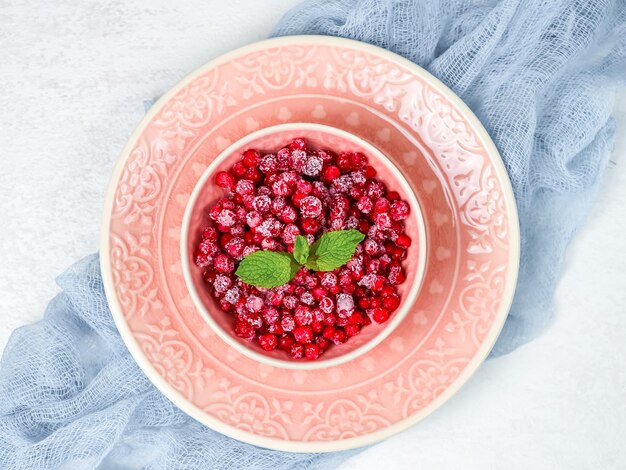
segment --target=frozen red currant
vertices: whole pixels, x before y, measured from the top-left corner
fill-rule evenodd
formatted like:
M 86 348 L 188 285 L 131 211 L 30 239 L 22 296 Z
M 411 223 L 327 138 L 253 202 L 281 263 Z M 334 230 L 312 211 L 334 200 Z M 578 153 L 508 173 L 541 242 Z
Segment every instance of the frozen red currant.
M 395 242 L 398 247 L 402 248 L 406 248 L 410 247 L 411 243 L 411 239 L 408 235 L 404 234 L 399 234 L 396 238 Z
M 250 339 L 254 338 L 255 334 L 255 329 L 248 322 L 244 321 L 238 321 L 235 325 L 235 333 L 236 335 L 245 339 Z
M 410 210 L 409 204 L 402 200 L 398 200 L 393 202 L 391 206 L 390 211 L 391 215 L 394 220 L 404 220 L 408 217 Z
M 345 333 L 342 329 L 337 329 L 333 334 L 331 341 L 336 344 L 341 344 L 345 342 L 347 338 Z
M 241 161 L 239 161 L 234 164 L 232 168 L 233 173 L 238 177 L 242 177 L 245 176 L 247 169 L 246 165 Z
M 390 312 L 392 312 L 398 308 L 400 304 L 400 299 L 397 295 L 393 294 L 383 298 L 382 302 L 382 306 L 387 310 Z
M 234 261 L 228 255 L 224 254 L 220 254 L 215 257 L 214 263 L 214 267 L 216 271 L 223 273 L 230 273 L 234 271 Z
M 254 193 L 255 189 L 255 187 L 253 181 L 246 179 L 241 179 L 243 180 L 239 180 L 236 184 L 235 190 L 238 194 L 245 195 L 250 195 Z
M 275 334 L 267 333 L 269 334 L 259 335 L 258 339 L 260 346 L 266 351 L 270 351 L 274 350 L 277 346 L 278 342 L 277 338 Z
M 302 150 L 300 151 L 306 150 L 306 142 L 304 138 L 296 138 L 289 144 L 289 148 L 292 150 Z
M 335 166 L 328 166 L 323 172 L 323 176 L 324 180 L 330 182 L 334 180 L 340 176 L 340 169 Z
M 320 349 L 318 345 L 316 344 L 307 344 L 305 347 L 305 355 L 306 359 L 311 360 L 315 360 L 319 358 L 320 353 Z
M 283 315 L 280 324 L 284 331 L 290 332 L 294 330 L 295 326 L 295 322 L 293 316 L 289 315 Z
M 360 331 L 360 329 L 358 325 L 354 324 L 347 324 L 344 329 L 346 336 L 351 337 L 357 335 Z
M 318 219 L 310 218 L 306 218 L 301 221 L 302 228 L 305 233 L 310 234 L 314 234 L 318 231 L 320 227 L 320 223 Z
M 302 217 L 307 218 L 315 218 L 320 216 L 323 210 L 322 203 L 317 197 L 313 196 L 305 196 L 300 202 L 300 210 Z
M 304 357 L 304 345 L 299 343 L 295 343 L 291 346 L 290 351 L 291 357 L 295 359 L 300 359 Z
M 282 350 L 286 351 L 290 351 L 291 348 L 295 342 L 295 340 L 292 335 L 287 333 L 288 334 L 283 334 L 280 338 L 278 343 L 278 347 Z
M 250 149 L 243 152 L 243 156 L 242 160 L 245 165 L 249 167 L 255 167 L 257 164 L 261 156 L 259 151 L 252 149 Z
M 306 325 L 310 325 L 313 321 L 313 313 L 310 307 L 303 305 L 299 305 L 294 311 L 294 319 L 296 323 L 301 326 Z M 296 330 L 294 330 L 294 335 L 296 334 Z
M 293 335 L 297 342 L 305 344 L 306 343 L 310 343 L 313 339 L 313 333 L 312 329 L 308 326 L 299 326 L 293 329 Z
M 384 308 L 378 307 L 380 308 L 376 308 L 372 309 L 371 317 L 375 322 L 379 323 L 383 323 L 387 321 L 389 317 L 389 312 Z
M 215 180 L 217 185 L 223 188 L 230 190 L 234 188 L 236 182 L 235 177 L 230 173 L 225 171 L 221 171 L 216 174 Z

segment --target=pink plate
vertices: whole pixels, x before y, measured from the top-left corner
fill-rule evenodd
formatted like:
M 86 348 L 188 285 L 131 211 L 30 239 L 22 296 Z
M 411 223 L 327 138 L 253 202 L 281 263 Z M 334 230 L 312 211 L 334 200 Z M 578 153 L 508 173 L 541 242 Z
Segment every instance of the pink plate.
M 313 452 L 340 450 L 370 444 L 409 427 L 439 407 L 465 383 L 491 350 L 505 320 L 513 296 L 519 261 L 519 229 L 511 186 L 497 150 L 475 116 L 452 92 L 421 68 L 385 50 L 354 41 L 317 36 L 268 39 L 220 57 L 190 75 L 159 100 L 133 134 L 116 167 L 107 196 L 102 225 L 101 266 L 107 295 L 116 324 L 133 356 L 153 383 L 174 403 L 197 420 L 236 439 L 272 449 Z M 207 166 L 225 148 L 255 130 L 287 122 L 314 122 L 343 129 L 374 145 L 396 164 L 413 188 L 422 209 L 426 234 L 426 266 L 420 291 L 408 315 L 380 344 L 361 356 L 336 366 L 312 370 L 293 370 L 259 363 L 234 349 L 217 336 L 194 306 L 183 277 L 179 247 L 183 217 L 190 195 Z

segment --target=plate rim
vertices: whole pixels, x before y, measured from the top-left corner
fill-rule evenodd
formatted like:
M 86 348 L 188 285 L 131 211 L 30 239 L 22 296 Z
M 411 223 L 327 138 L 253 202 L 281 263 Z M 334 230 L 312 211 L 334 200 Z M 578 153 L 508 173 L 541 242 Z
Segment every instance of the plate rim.
M 132 132 L 116 162 L 106 190 L 100 227 L 99 244 L 101 272 L 105 293 L 114 322 L 126 347 L 137 364 L 153 385 L 168 399 L 190 417 L 216 431 L 242 442 L 275 450 L 293 452 L 330 452 L 352 449 L 376 443 L 413 426 L 439 408 L 460 390 L 475 373 L 488 356 L 501 332 L 509 313 L 516 288 L 520 261 L 520 231 L 516 201 L 508 173 L 498 150 L 481 122 L 466 104 L 446 85 L 425 69 L 397 54 L 380 47 L 352 39 L 320 35 L 295 35 L 270 38 L 249 44 L 216 57 L 194 70 L 176 83 L 154 103 Z M 126 163 L 136 143 L 151 120 L 173 96 L 194 79 L 212 68 L 245 54 L 260 50 L 295 44 L 344 46 L 381 56 L 410 70 L 433 86 L 458 108 L 483 145 L 503 186 L 502 194 L 507 204 L 507 221 L 510 227 L 509 246 L 509 262 L 506 272 L 507 282 L 498 311 L 490 330 L 481 345 L 454 382 L 424 408 L 401 421 L 374 432 L 346 439 L 331 441 L 292 441 L 261 436 L 240 430 L 213 417 L 189 401 L 166 381 L 146 358 L 124 318 L 115 290 L 111 267 L 109 230 L 113 205 L 118 182 Z

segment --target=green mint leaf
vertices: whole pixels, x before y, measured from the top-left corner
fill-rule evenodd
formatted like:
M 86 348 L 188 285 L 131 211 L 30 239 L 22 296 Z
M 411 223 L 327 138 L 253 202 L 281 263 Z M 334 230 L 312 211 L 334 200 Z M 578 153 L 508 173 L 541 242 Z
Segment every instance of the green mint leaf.
M 309 246 L 306 238 L 302 235 L 298 235 L 295 240 L 293 254 L 293 256 L 297 262 L 303 265 L 306 263 L 309 255 Z
M 332 271 L 348 262 L 353 256 L 357 246 L 365 238 L 364 234 L 357 230 L 340 230 L 324 233 L 310 248 L 309 258 L 305 266 L 310 269 L 316 271 Z
M 321 239 L 321 237 L 320 236 L 311 246 L 310 244 L 309 253 L 309 258 L 313 256 L 315 256 L 316 251 L 319 246 Z
M 290 278 L 289 280 L 293 279 L 302 266 L 298 263 L 295 260 L 291 254 L 287 253 L 285 253 L 290 259 L 291 260 L 290 271 Z
M 264 250 L 251 253 L 243 258 L 238 267 L 235 274 L 248 284 L 258 287 L 265 288 L 273 288 L 288 283 L 295 275 L 300 267 L 288 253 Z

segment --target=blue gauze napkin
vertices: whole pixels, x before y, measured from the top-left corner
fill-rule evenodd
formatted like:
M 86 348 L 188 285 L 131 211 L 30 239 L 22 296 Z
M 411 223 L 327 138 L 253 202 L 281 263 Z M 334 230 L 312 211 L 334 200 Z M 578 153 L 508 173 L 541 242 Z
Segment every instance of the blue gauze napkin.
M 549 1 L 527 0 L 479 1 L 316 0 L 307 2 L 285 15 L 273 35 L 324 34 L 348 37 L 385 47 L 425 67 L 455 91 L 481 119 L 502 154 L 516 193 L 521 225 L 522 259 L 518 290 L 510 316 L 494 350 L 495 355 L 506 353 L 534 337 L 550 321 L 550 303 L 567 245 L 587 213 L 612 146 L 615 125 L 610 118 L 615 93 L 626 74 L 626 7 L 624 1 Z M 7 345 L 0 367 L 0 469 L 69 468 L 223 469 L 244 468 L 332 468 L 353 453 L 295 454 L 269 451 L 237 442 L 208 429 L 180 412 L 150 384 L 128 353 L 113 324 L 102 287 L 96 254 L 74 265 L 57 280 L 63 291 L 51 302 L 42 321 L 16 330 Z

